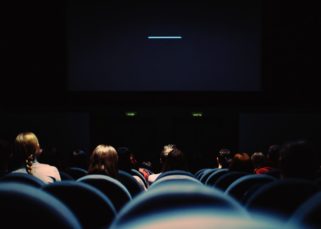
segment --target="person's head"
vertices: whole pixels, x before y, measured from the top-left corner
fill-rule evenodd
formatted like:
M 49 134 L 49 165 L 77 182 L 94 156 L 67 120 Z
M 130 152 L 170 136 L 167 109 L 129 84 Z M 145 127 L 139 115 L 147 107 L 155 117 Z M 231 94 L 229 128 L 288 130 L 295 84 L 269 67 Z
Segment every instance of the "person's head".
M 265 155 L 261 152 L 254 152 L 251 157 L 252 165 L 253 163 L 254 168 L 260 168 L 266 165 L 266 159 Z
M 25 163 L 26 168 L 28 173 L 30 174 L 32 173 L 31 168 L 32 163 L 35 161 L 36 157 L 40 155 L 42 151 L 37 137 L 34 133 L 30 132 L 24 132 L 19 134 L 18 134 L 15 140 L 15 158 L 20 164 Z
M 162 172 L 164 172 L 172 170 L 188 170 L 187 165 L 187 161 L 183 152 L 177 148 L 175 146 L 167 155 L 166 159 L 163 165 Z
M 130 172 L 131 169 L 135 167 L 134 166 L 132 159 L 132 153 L 130 152 L 128 147 L 119 147 L 118 149 L 117 147 L 118 159 L 118 168 L 125 171 Z
M 173 144 L 166 144 L 168 145 L 164 145 L 160 155 L 160 163 L 161 165 L 165 163 L 163 162 L 165 162 L 168 155 L 174 148 L 175 148 L 177 147 Z
M 275 144 L 270 146 L 269 147 L 267 152 L 267 156 L 266 156 L 268 161 L 273 165 L 271 166 L 278 167 L 279 160 L 280 154 L 280 147 L 281 149 L 280 145 Z
M 229 169 L 233 171 L 249 172 L 253 172 L 253 168 L 251 160 L 248 154 L 246 153 L 236 153 L 233 157 L 230 164 Z
M 114 147 L 113 147 L 109 145 L 98 145 L 93 151 L 91 155 L 90 160 L 88 171 L 88 173 L 95 174 L 104 174 L 115 178 L 118 174 L 118 156 L 117 152 Z
M 307 141 L 303 140 L 288 142 L 281 147 L 280 154 L 280 161 L 279 161 L 281 172 L 283 178 L 297 178 L 310 179 L 314 178 L 319 167 L 319 159 L 317 154 L 312 147 Z
M 79 149 L 77 149 L 73 151 L 70 158 L 70 163 L 72 167 L 79 167 L 85 169 L 89 168 L 88 167 L 89 160 L 89 156 L 87 152 L 83 150 Z
M 220 167 L 223 168 L 228 168 L 231 162 L 232 158 L 231 153 L 229 149 L 221 149 L 218 154 L 217 160 Z

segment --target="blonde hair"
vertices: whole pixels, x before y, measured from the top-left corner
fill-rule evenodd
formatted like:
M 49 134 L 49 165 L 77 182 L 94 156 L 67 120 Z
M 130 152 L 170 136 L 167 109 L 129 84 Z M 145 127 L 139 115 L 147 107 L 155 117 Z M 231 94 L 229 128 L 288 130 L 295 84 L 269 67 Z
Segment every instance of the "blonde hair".
M 25 166 L 28 174 L 32 174 L 32 165 L 36 159 L 36 155 L 40 152 L 40 147 L 38 139 L 34 133 L 30 132 L 25 132 L 18 134 L 15 140 L 15 151 L 18 156 L 20 159 L 25 161 Z
M 164 145 L 163 148 L 161 152 L 160 159 L 161 163 L 163 163 L 166 159 L 166 158 L 171 151 L 173 151 L 174 147 L 175 148 L 177 147 L 173 144 L 166 144 L 168 145 Z
M 118 161 L 118 156 L 117 152 L 114 147 L 113 147 L 109 145 L 98 145 L 93 151 L 91 155 L 90 160 L 88 171 L 90 173 L 105 174 L 114 178 L 117 177 L 118 173 L 118 165 L 117 167 Z

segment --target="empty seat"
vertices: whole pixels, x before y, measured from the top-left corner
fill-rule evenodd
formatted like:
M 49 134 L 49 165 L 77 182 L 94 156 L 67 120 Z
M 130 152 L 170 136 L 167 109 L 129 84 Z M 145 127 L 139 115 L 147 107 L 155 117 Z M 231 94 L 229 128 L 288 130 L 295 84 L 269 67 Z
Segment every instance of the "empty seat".
M 216 170 L 212 172 L 211 173 L 207 178 L 205 182 L 205 184 L 211 186 L 215 183 L 218 178 L 227 173 L 230 172 L 228 169 L 219 169 L 217 170 Z
M 266 184 L 256 191 L 248 200 L 246 204 L 247 209 L 252 212 L 257 212 L 260 210 L 277 214 L 284 218 L 288 217 L 304 202 L 315 193 L 318 191 L 318 186 L 312 182 L 304 180 L 296 179 L 285 179 Z
M 138 183 L 134 177 L 130 174 L 124 171 L 120 170 L 119 169 L 117 180 L 121 182 L 127 189 L 130 193 L 132 197 L 134 197 L 143 191 L 143 189 Z
M 72 176 L 65 172 L 61 171 L 59 171 L 60 176 L 62 181 L 68 180 L 75 181 L 75 180 Z
M 135 169 L 131 169 L 131 175 L 135 175 L 139 177 L 144 183 L 146 190 L 148 187 L 148 183 L 143 174 L 139 172 L 139 171 Z
M 88 174 L 88 171 L 82 168 L 76 167 L 70 167 L 68 168 L 64 171 L 76 180 Z
M 205 186 L 193 183 L 188 183 L 177 181 L 179 182 L 162 184 L 157 188 L 152 189 L 138 196 L 126 205 L 119 213 L 116 217 L 116 226 L 119 222 L 123 222 L 150 214 L 155 214 L 166 211 L 171 210 L 194 208 L 214 208 L 240 214 L 246 215 L 246 213 L 240 205 L 232 198 L 226 195 L 222 192 Z
M 46 184 L 43 181 L 36 177 L 26 173 L 21 173 L 15 172 L 17 173 L 10 173 L 4 176 L 0 179 L 0 182 L 17 182 L 23 184 L 29 185 L 37 188 L 41 188 L 41 187 Z
M 9 183 L 1 182 L 0 187 L 0 205 L 1 223 L 2 227 L 13 228 L 20 228 L 24 227 L 29 228 L 29 227 L 42 229 L 46 228 L 77 229 L 82 227 L 73 213 L 60 201 L 56 198 L 40 189 L 28 185 L 11 182 Z
M 227 194 L 231 196 L 237 200 L 241 203 L 243 203 L 246 201 L 248 192 L 261 186 L 267 183 L 272 182 L 277 180 L 277 179 L 271 176 L 267 175 L 258 175 L 252 174 L 254 175 L 247 175 L 239 178 L 229 185 L 225 192 Z
M 207 179 L 211 174 L 217 170 L 219 170 L 218 168 L 214 168 L 212 169 L 207 169 L 204 171 L 203 172 L 199 179 L 204 185 Z
M 245 172 L 231 171 L 229 172 L 224 174 L 217 179 L 213 186 L 216 188 L 221 189 L 219 190 L 225 191 L 231 183 L 232 183 L 239 178 L 249 174 Z
M 63 202 L 75 215 L 78 219 L 84 229 L 89 228 L 97 229 L 102 227 L 109 226 L 116 214 L 116 211 L 112 203 L 102 192 L 95 188 L 90 185 L 81 182 L 71 181 L 63 181 L 44 186 L 42 189 L 51 194 Z
M 321 228 L 321 192 L 318 192 L 312 196 L 301 205 L 300 206 L 293 214 L 290 219 L 289 222 L 293 224 L 300 224 L 308 226 L 310 228 Z
M 199 170 L 194 174 L 195 178 L 200 179 L 200 178 L 205 170 L 209 169 L 211 168 L 203 168 Z
M 98 189 L 106 195 L 112 202 L 117 212 L 128 202 L 132 199 L 131 195 L 125 186 L 117 180 L 108 176 L 104 175 L 99 175 L 94 174 L 90 175 L 87 175 L 77 180 L 79 182 L 83 182 L 91 185 Z
M 195 178 L 195 176 L 191 173 L 187 171 L 181 170 L 169 170 L 171 171 L 167 171 L 162 173 L 157 177 L 156 181 L 164 177 L 174 175 L 180 175 L 189 176 L 193 178 Z
M 200 185 L 203 185 L 200 181 L 195 178 L 191 177 L 192 176 L 180 175 L 169 175 L 159 179 L 158 179 L 153 183 L 150 185 L 149 189 L 152 189 L 159 186 L 163 184 L 170 183 L 180 182 L 183 183 L 192 183 Z

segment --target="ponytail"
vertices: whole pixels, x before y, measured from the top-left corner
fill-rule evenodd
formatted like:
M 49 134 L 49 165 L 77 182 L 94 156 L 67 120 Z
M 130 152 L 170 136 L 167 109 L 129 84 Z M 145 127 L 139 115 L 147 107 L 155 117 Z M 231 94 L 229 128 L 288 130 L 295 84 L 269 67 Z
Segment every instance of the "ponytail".
M 28 174 L 32 175 L 32 166 L 34 162 L 35 158 L 34 154 L 30 154 L 27 158 L 25 162 L 26 162 L 25 164 L 26 170 Z

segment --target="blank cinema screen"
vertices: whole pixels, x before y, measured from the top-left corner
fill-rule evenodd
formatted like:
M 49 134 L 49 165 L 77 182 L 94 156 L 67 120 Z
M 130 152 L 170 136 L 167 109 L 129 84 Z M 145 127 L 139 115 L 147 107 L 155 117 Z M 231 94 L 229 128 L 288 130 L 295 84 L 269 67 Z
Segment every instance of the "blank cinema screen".
M 70 91 L 105 91 L 109 92 L 130 91 L 261 91 L 261 32 L 262 22 L 261 1 L 257 0 L 186 1 L 182 0 L 162 1 L 80 1 L 74 0 L 68 2 L 66 14 L 67 18 L 68 74 L 68 86 Z

